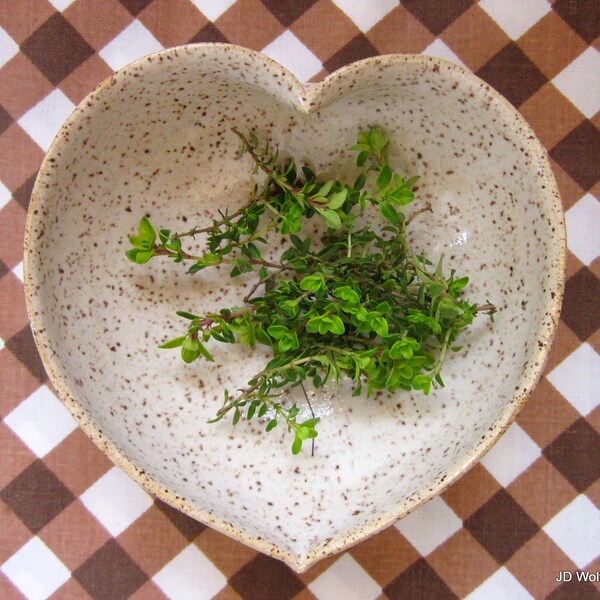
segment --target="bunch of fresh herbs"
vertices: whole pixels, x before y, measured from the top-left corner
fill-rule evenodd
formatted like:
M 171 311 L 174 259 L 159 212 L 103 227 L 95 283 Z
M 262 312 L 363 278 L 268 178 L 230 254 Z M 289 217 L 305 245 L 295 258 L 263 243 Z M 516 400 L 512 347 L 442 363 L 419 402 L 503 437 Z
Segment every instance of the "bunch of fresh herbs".
M 262 145 L 252 132 L 247 137 L 235 130 L 241 141 L 241 153 L 251 155 L 255 171 L 264 173 L 262 184 L 256 183 L 248 202 L 233 212 L 223 212 L 208 225 L 177 234 L 167 229 L 156 230 L 146 216 L 140 220 L 138 235 L 130 237 L 129 259 L 139 265 L 161 255 L 179 262 L 191 262 L 191 274 L 216 265 L 228 265 L 231 278 L 250 272 L 256 276 L 241 306 L 222 308 L 219 312 L 206 314 L 176 313 L 188 321 L 186 333 L 163 344 L 160 348 L 180 348 L 182 359 L 189 364 L 197 359 L 214 360 L 206 345 L 211 340 L 224 343 L 263 344 L 272 348 L 273 358 L 234 395 L 225 389 L 223 402 L 211 423 L 231 414 L 234 425 L 241 419 L 264 419 L 268 432 L 282 421 L 293 434 L 292 453 L 297 454 L 306 440 L 315 440 L 319 419 L 313 414 L 310 419 L 299 421 L 300 409 L 281 401 L 283 388 L 301 386 L 306 381 L 316 388 L 344 377 L 353 381 L 355 395 L 371 395 L 374 390 L 419 390 L 428 395 L 432 386 L 444 386 L 440 370 L 448 350 L 457 351 L 456 339 L 480 311 L 493 316 L 494 305 L 473 303 L 461 296 L 469 278 L 444 273 L 441 257 L 435 264 L 409 247 L 405 230 L 417 215 L 431 210 L 429 204 L 407 216 L 406 208 L 413 200 L 418 176 L 406 180 L 388 164 L 389 139 L 378 125 L 366 131 L 359 131 L 355 146 L 358 175 L 352 184 L 318 176 L 307 166 L 298 169 L 293 158 L 282 160 L 268 142 Z M 289 237 L 289 245 L 276 262 L 262 257 L 272 231 Z M 183 239 L 205 234 L 207 251 L 197 256 L 183 250 Z M 309 219 L 322 219 L 326 232 L 317 241 L 304 232 Z

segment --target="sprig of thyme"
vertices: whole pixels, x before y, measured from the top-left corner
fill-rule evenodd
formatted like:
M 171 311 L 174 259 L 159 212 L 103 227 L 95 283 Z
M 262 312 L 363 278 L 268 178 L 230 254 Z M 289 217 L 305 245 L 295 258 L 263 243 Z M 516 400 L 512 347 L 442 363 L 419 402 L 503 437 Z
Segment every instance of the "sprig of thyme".
M 298 454 L 304 441 L 317 437 L 317 416 L 300 422 L 298 405 L 286 406 L 280 401 L 283 388 L 303 385 L 306 380 L 317 388 L 329 381 L 353 380 L 354 395 L 371 394 L 376 390 L 419 390 L 428 395 L 432 386 L 445 386 L 440 372 L 448 350 L 457 352 L 456 339 L 480 312 L 493 316 L 494 305 L 472 303 L 461 295 L 469 279 L 444 272 L 442 256 L 435 264 L 409 247 L 405 229 L 415 217 L 432 210 L 428 204 L 407 215 L 406 208 L 413 200 L 417 176 L 406 180 L 390 166 L 388 158 L 389 141 L 382 128 L 374 126 L 357 134 L 357 143 L 349 149 L 358 153 L 356 163 L 361 172 L 351 186 L 334 178 L 323 180 L 305 165 L 299 172 L 293 158 L 282 161 L 267 141 L 263 146 L 252 132 L 247 137 L 234 129 L 241 142 L 241 153 L 250 155 L 256 172 L 263 172 L 264 184 L 255 184 L 249 201 L 233 213 L 223 212 L 208 225 L 180 233 L 155 228 L 145 216 L 140 221 L 138 235 L 129 238 L 132 246 L 126 256 L 140 265 L 155 257 L 166 256 L 177 262 L 189 261 L 191 274 L 219 264 L 229 265 L 231 278 L 254 271 L 256 278 L 240 307 L 222 308 L 219 312 L 198 315 L 181 311 L 176 314 L 188 320 L 186 333 L 163 344 L 161 348 L 180 348 L 183 361 L 190 363 L 199 358 L 214 361 L 206 345 L 211 340 L 223 343 L 262 344 L 271 347 L 274 357 L 233 396 L 225 389 L 224 400 L 211 423 L 231 414 L 234 425 L 241 419 L 266 419 L 267 432 L 283 421 L 294 437 L 292 452 Z M 261 255 L 271 231 L 287 235 L 290 243 L 275 263 Z M 196 256 L 183 250 L 182 238 L 205 234 L 208 251 Z M 302 231 L 307 219 L 320 218 L 328 230 L 317 243 Z M 368 209 L 378 216 L 366 225 L 357 225 Z

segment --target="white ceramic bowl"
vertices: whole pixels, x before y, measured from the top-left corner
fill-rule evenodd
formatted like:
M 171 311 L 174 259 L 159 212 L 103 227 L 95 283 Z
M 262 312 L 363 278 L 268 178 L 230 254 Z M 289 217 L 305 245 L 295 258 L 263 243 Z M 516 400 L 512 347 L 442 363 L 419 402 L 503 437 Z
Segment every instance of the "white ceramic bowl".
M 558 319 L 563 287 L 565 236 L 560 200 L 545 152 L 520 115 L 488 85 L 455 65 L 427 56 L 401 55 L 371 58 L 346 67 L 316 85 L 303 86 L 289 71 L 260 54 L 230 45 L 194 45 L 166 50 L 126 66 L 92 92 L 72 114 L 56 138 L 40 170 L 30 205 L 25 246 L 25 271 L 28 308 L 38 348 L 56 390 L 90 438 L 122 468 L 156 496 L 213 527 L 300 570 L 379 531 L 445 488 L 477 461 L 511 423 L 541 375 Z M 345 152 L 359 129 L 376 122 L 385 128 L 392 141 L 391 163 L 408 175 L 421 174 L 419 200 L 433 203 L 434 215 L 417 220 L 412 231 L 413 244 L 434 258 L 444 251 L 449 263 L 472 278 L 468 296 L 498 305 L 495 325 L 481 317 L 464 337 L 464 350 L 450 357 L 444 369 L 445 388 L 425 397 L 416 392 L 372 400 L 350 398 L 345 389 L 327 389 L 312 400 L 322 419 L 315 457 L 289 454 L 289 436 L 280 429 L 268 434 L 249 424 L 206 424 L 221 401 L 221 389 L 243 386 L 266 351 L 212 346 L 217 363 L 184 365 L 176 353 L 157 349 L 158 344 L 183 331 L 176 309 L 205 311 L 241 302 L 245 284 L 217 271 L 191 275 L 169 260 L 137 267 L 124 258 L 128 238 L 145 212 L 158 225 L 181 229 L 207 221 L 218 208 L 238 206 L 247 196 L 252 180 L 250 159 L 236 159 L 238 143 L 230 128 L 255 132 L 295 156 L 309 159 L 318 171 L 352 175 L 353 156 Z

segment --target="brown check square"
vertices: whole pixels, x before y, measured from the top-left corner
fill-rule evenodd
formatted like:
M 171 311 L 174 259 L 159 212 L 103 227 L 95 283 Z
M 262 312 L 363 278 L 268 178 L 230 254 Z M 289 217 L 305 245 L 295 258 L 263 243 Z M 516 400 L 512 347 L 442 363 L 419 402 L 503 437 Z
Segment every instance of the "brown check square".
M 94 54 L 78 67 L 60 83 L 60 88 L 71 101 L 75 104 L 79 104 L 91 90 L 112 74 L 112 70 L 98 55 Z
M 284 27 L 288 28 L 309 9 L 315 4 L 316 0 L 261 0 L 262 2 L 267 8 L 281 23 Z
M 41 384 L 48 380 L 48 376 L 38 353 L 29 324 L 26 324 L 19 332 L 14 335 L 6 342 L 6 346 L 28 369 L 31 373 Z M 8 279 L 12 276 L 10 274 L 2 280 Z
M 52 84 L 28 58 L 21 51 L 0 69 L 0 103 L 14 119 L 17 119 L 49 94 L 53 89 Z M 19 93 L 15 94 L 14 89 L 19 89 Z
M 1 104 L 0 106 L 0 135 L 13 123 L 13 119 L 11 116 Z
M 0 537 L 0 566 L 7 560 L 32 538 L 32 533 L 7 505 L 0 501 L 0 530 L 2 534 Z
M 476 71 L 510 42 L 509 37 L 489 15 L 478 4 L 474 4 L 447 27 L 439 37 L 452 49 L 471 70 Z
M 590 425 L 596 429 L 596 431 L 600 432 L 600 405 L 589 414 L 586 419 Z M 598 485 L 594 484 L 594 488 L 598 489 Z
M 377 582 L 381 587 L 385 587 L 396 577 L 398 573 L 403 571 L 416 561 L 421 556 L 405 537 L 401 535 L 396 527 L 391 526 L 374 536 L 360 543 L 349 551 L 352 556 Z
M 56 10 L 48 0 L 15 0 L 11 1 L 0 2 L 0 24 L 19 45 L 51 16 Z
M 464 598 L 497 570 L 498 564 L 482 546 L 465 529 L 461 529 L 428 556 L 427 561 L 456 595 L 460 598 Z
M 491 499 L 465 521 L 464 526 L 485 549 L 501 564 L 505 562 L 528 540 L 536 534 L 539 528 L 531 518 L 521 507 L 504 489 L 500 489 Z
M 561 584 L 548 595 L 545 600 L 598 600 L 600 597 L 600 593 L 593 583 L 586 581 L 580 581 L 574 578 L 572 581 L 566 582 Z
M 572 205 L 584 195 L 586 190 L 576 183 L 570 175 L 557 161 L 553 159 L 551 153 L 549 156 L 551 166 L 560 194 L 564 211 L 568 210 Z M 583 265 L 579 265 L 579 268 L 573 270 L 570 274 L 574 274 Z
M 111 536 L 106 530 L 92 515 L 78 499 L 61 512 L 39 532 L 39 536 L 46 545 L 61 558 L 61 560 L 71 571 L 77 568 L 109 540 Z M 65 532 L 70 532 L 66 536 Z
M 364 34 L 359 33 L 342 48 L 322 64 L 330 73 L 349 63 L 373 56 L 377 56 L 379 53 L 378 51 Z
M 470 516 L 480 507 L 492 497 L 500 488 L 499 484 L 485 468 L 480 464 L 476 464 L 472 469 L 450 487 L 442 494 L 442 498 L 459 517 L 464 520 Z
M 233 575 L 228 583 L 246 600 L 262 600 L 275 597 L 281 600 L 290 600 L 304 588 L 304 584 L 288 566 L 277 560 L 262 554 L 259 554 Z
M 256 551 L 210 528 L 206 528 L 194 541 L 194 544 L 203 552 L 208 556 L 215 565 L 226 577 L 230 578 L 259 554 Z
M 23 595 L 12 583 L 1 571 L 0 574 L 0 597 L 4 600 L 23 600 Z
M 439 35 L 453 22 L 473 4 L 475 0 L 456 0 L 440 3 L 435 0 L 403 0 L 401 4 L 435 35 Z
M 578 412 L 552 385 L 546 378 L 542 378 L 535 390 L 517 419 L 518 423 L 541 449 L 545 447 L 581 416 Z M 578 346 L 573 347 L 569 346 L 568 351 L 564 353 L 563 359 Z M 572 332 L 571 337 L 575 338 Z
M 567 135 L 555 146 L 550 151 L 550 155 L 584 191 L 588 190 L 600 180 L 600 163 L 597 159 L 600 154 L 600 132 L 589 120 L 585 120 L 577 127 Z
M 556 545 L 543 530 L 542 530 L 520 548 L 507 563 L 507 568 L 515 576 L 534 598 L 545 598 L 554 589 L 559 586 L 555 580 L 560 571 L 575 571 L 576 566 Z
M 22 43 L 21 50 L 52 84 L 56 85 L 94 53 L 94 49 L 90 46 L 76 29 L 60 13 L 56 13 Z
M 550 11 L 518 40 L 518 45 L 533 61 L 548 79 L 554 77 L 586 49 L 587 45 L 576 32 L 567 25 L 554 11 Z
M 583 342 L 594 333 L 600 326 L 600 280 L 588 269 L 584 267 L 566 282 L 561 318 Z
M 556 0 L 553 4 L 553 10 L 581 36 L 586 42 L 590 43 L 600 36 L 600 4 L 595 0 Z
M 200 522 L 186 515 L 180 511 L 157 499 L 155 503 L 156 508 L 162 512 L 188 541 L 192 541 L 194 539 L 203 531 L 208 527 Z
M 0 491 L 0 497 L 33 533 L 37 533 L 76 499 L 70 491 L 42 461 L 36 460 L 17 477 Z
M 152 580 L 149 580 L 136 590 L 133 594 L 129 596 L 129 600 L 170 600 L 156 585 Z
M 153 2 L 153 0 L 120 0 L 121 4 L 134 16 L 136 16 L 145 8 Z
M 212 22 L 209 22 L 190 38 L 189 43 L 228 43 L 229 40 L 224 35 Z
M 437 600 L 456 600 L 458 597 L 448 586 L 424 558 L 420 558 L 386 586 L 383 590 L 390 600 L 402 600 L 406 598 L 416 598 L 423 599 L 434 598 Z
M 405 8 L 401 5 L 392 10 L 387 16 L 372 27 L 367 34 L 368 38 L 381 54 L 396 53 L 420 53 L 435 40 L 435 36 L 414 16 Z
M 23 257 L 23 253 L 21 245 L 25 230 L 25 224 L 27 213 L 20 204 L 14 201 L 11 201 L 0 210 L 0 243 L 0 253 L 2 260 L 10 270 L 22 261 Z
M 8 272 L 0 281 L 0 297 L 12 297 L 13 301 L 0 304 L 0 336 L 5 342 L 6 349 L 10 350 L 30 371 L 38 380 L 38 384 L 46 379 L 42 373 L 41 362 L 33 343 L 33 338 L 28 323 L 28 318 L 23 295 L 23 285 L 12 272 Z
M 600 477 L 600 462 L 598 458 L 600 454 L 600 434 L 582 417 L 576 421 L 543 450 L 543 454 L 578 492 L 582 492 Z
M 37 171 L 26 181 L 17 189 L 13 193 L 13 199 L 17 201 L 23 208 L 27 212 L 34 184 L 37 176 Z
M 79 496 L 113 467 L 113 463 L 96 447 L 82 430 L 78 428 L 73 431 L 59 444 L 44 457 L 44 462 L 61 480 L 73 493 Z
M 585 267 L 585 266 L 576 255 L 567 248 L 567 257 L 565 271 L 565 276 L 566 280 L 567 280 L 576 275 L 579 271 Z
M 154 505 L 121 534 L 117 537 L 119 544 L 123 549 L 141 568 L 144 572 L 151 576 L 159 571 L 188 545 L 188 541 L 158 507 Z
M 64 10 L 63 15 L 95 50 L 99 51 L 132 22 L 133 18 L 131 14 L 119 0 L 78 0 Z
M 72 578 L 70 578 L 51 595 L 47 600 L 62 600 L 69 599 L 78 600 L 82 598 L 88 599 L 89 595 L 77 581 Z
M 0 379 L 3 383 L 0 398 L 0 418 L 4 418 L 8 414 L 22 402 L 26 398 L 39 388 L 39 382 L 30 372 L 14 355 L 9 349 L 5 348 L 0 351 Z M 0 281 L 0 292 L 2 289 L 2 284 L 3 278 Z
M 476 74 L 492 86 L 510 101 L 517 108 L 546 83 L 547 79 L 538 68 L 523 52 L 514 42 L 510 42 L 478 70 Z
M 37 172 L 44 156 L 44 152 L 23 130 L 17 123 L 13 123 L 0 137 L 0 156 L 4 158 L 0 162 L 0 179 L 7 188 L 12 191 L 23 185 L 33 174 Z
M 584 117 L 574 105 L 564 97 L 552 83 L 548 82 L 524 102 L 518 109 L 532 127 L 545 148 L 551 148 L 583 121 Z
M 260 0 L 239 0 L 216 20 L 215 25 L 230 42 L 260 51 L 271 42 L 284 32 L 285 28 L 268 10 Z
M 600 257 L 594 260 L 589 266 L 590 271 L 597 277 L 600 278 Z
M 145 583 L 148 577 L 115 540 L 111 539 L 71 574 L 94 600 L 113 600 L 117 598 L 127 598 Z
M 354 37 L 360 33 L 358 29 L 344 12 L 334 5 L 331 0 L 319 0 L 291 24 L 290 30 L 323 62 L 327 60 Z M 322 26 L 327 27 L 327 35 L 322 35 Z
M 166 47 L 180 45 L 186 43 L 200 30 L 209 23 L 208 19 L 194 6 L 190 0 L 155 0 L 142 10 L 138 15 L 139 19 L 162 45 Z
M 550 519 L 577 496 L 577 491 L 565 478 L 543 455 L 506 488 L 508 492 L 540 527 L 544 526 Z M 550 488 L 554 491 L 551 495 L 546 492 Z

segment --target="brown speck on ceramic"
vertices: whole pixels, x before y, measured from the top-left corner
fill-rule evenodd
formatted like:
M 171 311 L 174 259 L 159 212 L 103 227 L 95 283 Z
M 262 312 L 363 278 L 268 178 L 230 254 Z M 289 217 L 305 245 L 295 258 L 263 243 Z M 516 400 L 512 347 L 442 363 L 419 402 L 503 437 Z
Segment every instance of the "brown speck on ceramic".
M 123 68 L 92 93 L 73 113 L 53 143 L 37 179 L 29 211 L 25 247 L 25 271 L 28 308 L 38 348 L 56 390 L 87 433 L 119 466 L 161 499 L 225 533 L 300 570 L 377 532 L 436 494 L 472 466 L 511 423 L 540 377 L 557 323 L 562 295 L 565 248 L 564 222 L 557 190 L 545 153 L 520 115 L 481 80 L 453 65 L 431 57 L 404 55 L 375 57 L 343 68 L 319 84 L 303 86 L 281 66 L 255 52 L 229 45 L 207 44 L 169 49 Z M 284 431 L 265 435 L 256 424 L 207 423 L 221 402 L 223 387 L 235 391 L 269 355 L 264 349 L 213 347 L 216 363 L 183 364 L 177 354 L 156 347 L 182 330 L 175 310 L 206 311 L 240 303 L 247 282 L 218 269 L 193 276 L 167 260 L 136 267 L 125 258 L 126 241 L 144 213 L 161 228 L 206 223 L 217 210 L 236 207 L 246 200 L 252 184 L 250 159 L 237 157 L 238 142 L 230 128 L 253 132 L 320 171 L 350 178 L 354 174 L 353 157 L 343 150 L 353 143 L 357 130 L 376 123 L 385 128 L 392 142 L 391 162 L 407 176 L 421 174 L 417 204 L 430 202 L 435 212 L 411 226 L 411 243 L 434 258 L 444 253 L 461 274 L 471 275 L 470 297 L 495 303 L 499 310 L 494 325 L 481 318 L 463 339 L 463 350 L 451 356 L 444 371 L 446 387 L 425 397 L 415 392 L 353 399 L 345 386 L 310 392 L 313 406 L 323 418 L 314 458 L 309 452 L 293 457 Z

